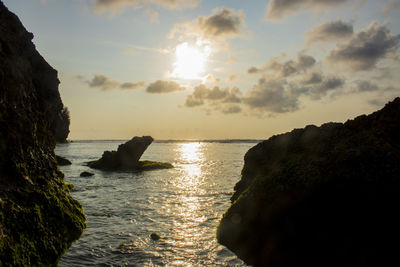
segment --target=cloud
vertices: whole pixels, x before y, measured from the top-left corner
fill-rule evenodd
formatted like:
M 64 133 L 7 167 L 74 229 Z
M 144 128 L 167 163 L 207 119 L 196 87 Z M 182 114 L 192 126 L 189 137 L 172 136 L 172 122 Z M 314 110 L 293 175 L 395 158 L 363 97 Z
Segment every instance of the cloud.
M 224 36 L 228 35 L 233 36 L 240 35 L 241 30 L 241 26 L 244 20 L 244 14 L 240 11 L 236 12 L 232 9 L 227 8 L 223 8 L 219 10 L 218 9 L 214 10 L 214 14 L 208 17 L 198 17 L 198 23 L 200 28 L 206 36 L 215 37 Z
M 238 75 L 232 75 L 228 77 L 228 80 L 232 82 L 237 80 L 238 79 Z
M 287 84 L 286 79 L 268 80 L 264 79 L 260 79 L 257 85 L 250 89 L 250 90 L 243 99 L 245 105 L 251 109 L 257 110 L 263 112 L 282 113 L 291 112 L 299 109 L 298 99 L 298 95 L 293 94 L 288 83 Z
M 253 66 L 251 67 L 247 70 L 248 75 L 249 74 L 255 74 L 260 72 L 261 70 Z
M 159 13 L 150 8 L 146 8 L 145 13 L 146 11 L 146 13 L 149 17 L 151 23 L 158 23 L 159 21 Z
M 281 77 L 288 77 L 294 74 L 298 74 L 298 73 L 306 71 L 314 66 L 316 62 L 315 58 L 309 55 L 305 54 L 301 52 L 297 54 L 296 60 L 288 60 L 285 54 L 280 55 L 269 60 L 262 68 L 258 68 L 253 66 L 248 69 L 246 73 L 251 74 L 263 73 L 268 72 L 276 76 Z
M 208 104 L 213 106 L 215 110 L 218 110 L 225 114 L 240 113 L 241 109 L 239 105 L 242 101 L 241 91 L 236 87 L 230 88 L 221 88 L 217 86 L 210 88 L 202 84 L 195 87 L 193 93 L 187 96 L 184 106 L 191 108 Z
M 306 85 L 318 84 L 322 82 L 323 81 L 323 77 L 321 73 L 317 72 L 313 72 L 309 74 L 304 78 L 303 77 L 302 83 Z
M 141 87 L 144 87 L 146 83 L 143 81 L 141 82 L 134 83 L 130 82 L 127 82 L 120 84 L 120 88 L 123 89 L 137 89 Z
M 107 91 L 111 90 L 116 89 L 130 90 L 137 89 L 144 86 L 146 84 L 144 81 L 133 83 L 134 82 L 129 82 L 121 83 L 106 76 L 102 74 L 95 74 L 93 78 L 89 81 L 85 81 L 89 86 L 89 87 L 102 89 L 103 91 Z M 84 80 L 83 76 L 79 75 L 74 76 L 79 80 Z
M 359 30 L 347 43 L 338 44 L 329 54 L 327 58 L 331 63 L 339 63 L 354 71 L 364 71 L 374 69 L 379 60 L 383 59 L 395 54 L 399 46 L 400 40 L 400 35 L 396 36 L 392 35 L 385 25 L 380 25 L 376 22 L 373 22 L 368 26 L 366 30 Z
M 187 107 L 193 107 L 200 106 L 204 104 L 204 100 L 200 98 L 200 99 L 195 97 L 194 95 L 188 95 L 187 97 L 184 105 Z
M 350 37 L 353 33 L 353 27 L 351 23 L 347 23 L 340 20 L 335 21 L 326 22 L 314 28 L 306 34 L 307 38 L 307 44 L 315 42 L 325 42 L 333 40 L 346 38 Z
M 192 8 L 198 5 L 198 0 L 94 0 L 93 6 L 96 11 L 102 13 L 108 11 L 114 13 L 127 7 L 131 7 L 137 9 L 142 8 L 149 5 L 157 5 L 169 9 L 177 9 Z
M 390 13 L 400 9 L 400 1 L 398 0 L 390 0 L 390 1 L 381 5 L 381 11 L 386 15 L 388 15 Z
M 224 8 L 218 8 L 213 10 L 213 14 L 209 16 L 201 16 L 196 19 L 195 20 L 175 25 L 172 29 L 170 33 L 171 38 L 177 35 L 195 36 L 199 38 L 204 40 L 211 39 L 236 37 L 240 37 L 243 33 L 244 21 L 245 17 L 242 11 L 235 11 L 234 9 L 228 8 L 222 7 Z
M 239 89 L 236 87 L 230 88 L 232 89 L 226 88 L 221 88 L 217 86 L 213 87 L 214 88 L 209 88 L 202 84 L 195 87 L 193 93 L 187 97 L 191 103 L 193 100 L 210 101 L 217 101 L 217 100 L 223 103 L 240 103 L 241 101 L 241 96 L 240 98 L 241 93 Z
M 216 84 L 220 82 L 221 80 L 221 79 L 216 77 L 212 74 L 207 74 L 203 80 L 203 82 L 205 82 L 209 84 Z
M 378 91 L 380 88 L 375 84 L 371 82 L 362 80 L 363 81 L 356 81 L 355 84 L 356 82 L 355 88 L 354 88 L 356 92 L 365 92 Z
M 261 78 L 258 83 L 252 87 L 242 99 L 243 103 L 249 108 L 258 112 L 281 113 L 285 113 L 297 111 L 299 108 L 300 97 L 305 96 L 309 97 L 314 100 L 320 99 L 330 93 L 338 90 L 345 85 L 345 79 L 332 75 L 325 78 L 322 74 L 315 72 L 305 77 L 301 77 L 295 80 L 289 80 L 285 77 L 273 78 L 268 79 L 264 78 Z
M 105 91 L 110 90 L 117 88 L 118 88 L 119 84 L 119 82 L 115 81 L 104 75 L 100 74 L 95 74 L 91 81 L 87 81 L 89 87 L 95 88 L 99 88 Z
M 337 89 L 342 88 L 345 84 L 345 80 L 342 78 L 335 76 L 330 76 L 324 79 L 319 83 L 307 88 L 302 93 L 309 96 L 313 99 L 315 100 L 320 99 L 325 96 L 330 92 Z
M 350 1 L 348 0 L 271 0 L 267 6 L 266 19 L 268 20 L 275 21 L 280 20 L 288 16 L 308 10 L 319 11 L 326 10 L 338 6 Z
M 242 108 L 238 105 L 230 105 L 223 107 L 222 112 L 222 113 L 227 114 L 236 114 L 241 112 L 242 110 Z
M 186 89 L 179 84 L 173 81 L 167 81 L 159 80 L 157 81 L 152 83 L 147 86 L 146 91 L 147 93 L 158 94 L 171 93 L 173 92 L 185 90 Z

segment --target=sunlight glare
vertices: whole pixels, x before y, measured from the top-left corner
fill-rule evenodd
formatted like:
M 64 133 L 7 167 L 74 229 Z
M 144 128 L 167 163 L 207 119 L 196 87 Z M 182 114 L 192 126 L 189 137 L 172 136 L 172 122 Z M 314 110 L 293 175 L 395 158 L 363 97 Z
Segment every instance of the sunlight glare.
M 181 156 L 181 158 L 185 161 L 189 163 L 195 163 L 199 161 L 203 160 L 203 154 L 200 149 L 201 149 L 204 144 L 202 143 L 193 142 L 193 143 L 182 143 L 179 149 Z
M 196 46 L 192 46 L 185 42 L 177 46 L 175 53 L 176 58 L 174 64 L 174 70 L 171 76 L 183 79 L 199 79 L 203 78 L 199 76 L 205 72 L 206 62 L 208 57 L 210 53 L 210 49 L 208 45 L 197 43 Z
M 183 164 L 181 166 L 182 170 L 182 174 L 181 187 L 184 188 L 191 188 L 192 190 L 196 188 L 199 182 L 199 178 L 201 177 L 202 173 L 202 162 L 204 162 L 204 157 L 202 149 L 204 145 L 203 143 L 192 142 L 194 143 L 186 143 L 180 144 L 178 151 Z

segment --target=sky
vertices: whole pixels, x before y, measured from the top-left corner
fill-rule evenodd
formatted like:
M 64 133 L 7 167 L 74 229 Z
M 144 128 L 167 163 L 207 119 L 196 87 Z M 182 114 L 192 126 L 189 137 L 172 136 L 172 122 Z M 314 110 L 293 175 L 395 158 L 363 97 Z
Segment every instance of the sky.
M 379 109 L 388 101 L 400 95 L 400 54 L 400 0 L 221 0 L 3 0 L 4 4 L 17 15 L 28 30 L 34 34 L 33 42 L 44 57 L 58 72 L 60 81 L 60 93 L 64 104 L 71 112 L 70 140 L 98 139 L 129 139 L 135 136 L 150 135 L 157 139 L 266 139 L 275 134 L 282 133 L 311 124 L 318 125 L 331 121 L 342 122 L 362 114 L 367 114 Z

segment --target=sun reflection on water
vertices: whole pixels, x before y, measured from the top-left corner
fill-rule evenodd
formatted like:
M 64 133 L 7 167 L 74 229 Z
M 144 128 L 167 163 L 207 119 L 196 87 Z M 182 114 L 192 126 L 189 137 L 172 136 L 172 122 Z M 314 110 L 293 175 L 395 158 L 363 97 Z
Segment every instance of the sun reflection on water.
M 177 151 L 179 155 L 181 163 L 180 165 L 181 169 L 181 175 L 176 185 L 180 188 L 192 191 L 195 190 L 196 192 L 201 179 L 202 173 L 202 164 L 205 160 L 203 150 L 204 143 L 183 143 L 178 146 Z
M 204 155 L 202 149 L 204 147 L 204 143 L 196 142 L 192 142 L 194 143 L 185 143 L 179 144 L 178 151 L 180 154 L 180 159 L 186 163 L 194 163 L 205 160 L 204 159 Z
M 177 146 L 176 151 L 179 161 L 180 175 L 170 182 L 177 188 L 177 195 L 175 200 L 177 204 L 174 208 L 174 214 L 176 218 L 173 222 L 175 232 L 183 238 L 180 240 L 175 240 L 174 245 L 188 248 L 195 245 L 197 239 L 205 233 L 199 228 L 200 224 L 207 220 L 202 211 L 204 205 L 202 203 L 202 197 L 206 192 L 202 189 L 204 180 L 202 168 L 205 161 L 204 148 L 205 144 L 194 142 L 192 143 L 182 143 Z

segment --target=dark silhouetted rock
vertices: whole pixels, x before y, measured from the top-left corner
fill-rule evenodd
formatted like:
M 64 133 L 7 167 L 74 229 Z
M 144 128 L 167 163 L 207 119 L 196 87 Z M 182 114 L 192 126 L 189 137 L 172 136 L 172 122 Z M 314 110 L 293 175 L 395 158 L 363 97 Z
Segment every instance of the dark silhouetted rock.
M 58 261 L 72 243 L 80 237 L 85 227 L 85 218 L 81 205 L 71 197 L 69 191 L 71 187 L 64 182 L 64 176 L 58 169 L 54 151 L 55 146 L 54 127 L 56 116 L 61 110 L 63 105 L 59 94 L 57 72 L 42 57 L 36 50 L 32 41 L 33 35 L 25 30 L 18 17 L 8 11 L 0 0 L 0 266 L 56 266 Z
M 65 143 L 67 142 L 67 138 L 69 134 L 70 118 L 70 113 L 67 107 L 63 107 L 57 116 L 56 119 L 54 128 L 56 141 L 59 143 Z
M 161 237 L 159 234 L 153 232 L 152 234 L 151 232 L 150 238 L 155 241 L 159 240 Z
M 90 177 L 94 175 L 94 173 L 89 172 L 85 171 L 81 173 L 80 176 L 81 177 Z
M 56 155 L 56 160 L 58 165 L 61 166 L 72 165 L 71 161 L 70 161 L 67 159 L 63 157 Z
M 171 164 L 167 163 L 148 161 L 138 161 L 147 148 L 152 142 L 153 138 L 149 136 L 144 136 L 142 137 L 134 137 L 129 141 L 124 144 L 120 144 L 117 151 L 105 151 L 100 159 L 95 161 L 88 162 L 88 166 L 92 168 L 111 171 L 121 170 L 124 171 L 139 171 L 157 169 L 173 168 Z
M 235 187 L 236 191 L 232 198 L 232 205 L 223 217 L 217 231 L 218 241 L 234 252 L 247 263 L 256 266 L 271 266 L 275 267 L 288 266 L 400 266 L 399 250 L 400 228 L 400 218 L 397 213 L 400 205 L 400 98 L 396 98 L 382 109 L 368 116 L 364 115 L 343 124 L 339 123 L 324 124 L 320 127 L 311 126 L 273 137 L 266 141 L 260 143 L 247 152 L 241 180 Z

